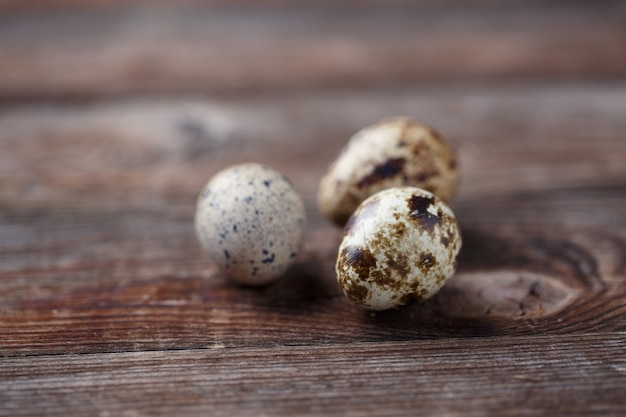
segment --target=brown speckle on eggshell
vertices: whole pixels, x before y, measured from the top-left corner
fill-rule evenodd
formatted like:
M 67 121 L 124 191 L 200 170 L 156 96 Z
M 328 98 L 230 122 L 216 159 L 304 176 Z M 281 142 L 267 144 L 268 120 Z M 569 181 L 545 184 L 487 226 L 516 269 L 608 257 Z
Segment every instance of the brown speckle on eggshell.
M 320 183 L 318 194 L 318 205 L 322 213 L 333 222 L 343 225 L 361 202 L 373 194 L 384 189 L 403 185 L 420 187 L 432 192 L 448 204 L 454 198 L 458 184 L 458 174 L 456 157 L 453 149 L 441 135 L 432 128 L 405 117 L 396 117 L 383 120 L 356 133 L 344 148 L 341 154 L 331 166 Z
M 394 187 L 377 193 L 365 200 L 351 217 L 345 228 L 337 259 L 336 270 L 339 285 L 346 296 L 355 303 L 372 310 L 384 310 L 398 307 L 413 301 L 423 301 L 437 293 L 455 272 L 457 257 L 462 244 L 461 234 L 453 212 L 443 201 L 428 191 L 415 187 Z

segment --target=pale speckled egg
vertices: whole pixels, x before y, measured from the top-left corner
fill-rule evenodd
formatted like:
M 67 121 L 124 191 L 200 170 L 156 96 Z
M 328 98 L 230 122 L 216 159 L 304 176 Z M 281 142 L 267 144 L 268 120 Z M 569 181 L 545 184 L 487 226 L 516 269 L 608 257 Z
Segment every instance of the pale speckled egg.
M 205 186 L 198 197 L 195 216 L 195 228 L 197 237 L 203 248 L 229 278 L 241 284 L 254 285 L 265 284 L 281 276 L 294 262 L 302 249 L 306 228 L 306 216 L 303 202 L 291 183 L 284 175 L 264 165 L 253 163 L 247 163 L 229 167 L 215 175 Z
M 413 301 L 423 301 L 437 293 L 455 272 L 462 240 L 459 228 L 453 212 L 445 203 L 433 194 L 420 188 L 407 186 L 387 189 L 375 194 L 364 201 L 350 218 L 345 228 L 336 263 L 336 272 L 339 285 L 346 296 L 355 303 L 372 310 L 384 310 L 398 307 Z
M 330 220 L 342 226 L 361 202 L 371 195 L 383 189 L 404 185 L 420 187 L 432 192 L 448 204 L 452 200 L 457 190 L 459 178 L 454 150 L 444 138 L 432 128 L 405 117 L 394 117 L 365 128 L 356 133 L 349 141 L 321 181 L 318 192 L 318 205 L 321 212 Z

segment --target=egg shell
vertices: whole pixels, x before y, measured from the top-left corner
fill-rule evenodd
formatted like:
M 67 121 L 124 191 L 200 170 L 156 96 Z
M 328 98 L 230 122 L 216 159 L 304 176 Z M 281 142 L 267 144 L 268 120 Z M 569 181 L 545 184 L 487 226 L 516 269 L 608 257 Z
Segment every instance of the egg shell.
M 453 211 L 432 193 L 416 187 L 398 187 L 381 191 L 365 200 L 351 217 L 346 225 L 336 264 L 336 272 L 339 285 L 346 296 L 355 303 L 372 310 L 384 310 L 398 307 L 413 301 L 423 301 L 437 293 L 455 272 L 462 239 Z
M 419 187 L 432 192 L 448 204 L 452 200 L 457 190 L 459 178 L 454 150 L 438 132 L 427 126 L 405 117 L 394 117 L 365 128 L 356 133 L 349 141 L 321 181 L 318 192 L 318 205 L 321 212 L 330 220 L 342 226 L 361 202 L 378 191 L 388 188 L 406 185 Z
M 195 228 L 197 237 L 203 248 L 229 278 L 239 283 L 250 285 L 265 284 L 281 276 L 294 262 L 302 249 L 306 228 L 306 217 L 304 204 L 290 181 L 282 174 L 264 165 L 253 163 L 247 163 L 229 167 L 215 175 L 205 186 L 198 197 L 195 218 Z

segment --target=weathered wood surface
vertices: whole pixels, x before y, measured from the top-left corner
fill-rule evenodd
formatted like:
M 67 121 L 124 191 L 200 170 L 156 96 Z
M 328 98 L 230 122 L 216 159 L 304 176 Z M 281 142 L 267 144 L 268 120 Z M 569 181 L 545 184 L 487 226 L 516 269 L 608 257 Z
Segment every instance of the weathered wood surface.
M 626 8 L 604 3 L 566 6 L 511 6 L 504 2 L 491 9 L 451 8 L 377 8 L 319 6 L 264 9 L 254 8 L 240 9 L 212 7 L 162 8 L 158 7 L 107 9 L 99 15 L 83 11 L 37 15 L 9 14 L 0 21 L 0 96 L 17 98 L 108 95 L 151 93 L 272 91 L 299 88 L 392 85 L 429 81 L 450 82 L 461 79 L 480 81 L 491 78 L 594 77 L 621 77 L 626 71 Z
M 85 410 L 103 411 L 100 415 L 218 415 L 222 416 L 295 415 L 407 415 L 480 416 L 491 413 L 498 416 L 521 415 L 620 415 L 626 406 L 623 392 L 626 363 L 623 356 L 624 336 L 591 334 L 582 339 L 572 335 L 552 337 L 481 339 L 447 339 L 438 341 L 335 344 L 314 347 L 278 346 L 269 348 L 215 349 L 86 355 L 47 356 L 20 358 L 0 363 L 0 369 L 5 377 L 0 383 L 0 397 L 6 410 L 16 416 L 29 415 L 34 397 L 48 415 L 86 415 Z M 102 403 L 108 405 L 107 410 L 97 410 Z
M 419 70 L 419 60 L 407 59 L 407 73 L 399 76 L 393 64 L 380 70 L 380 77 L 361 67 L 361 57 L 348 54 L 346 72 L 337 67 L 331 45 L 347 32 L 377 40 L 380 53 L 401 54 L 423 41 L 415 39 L 418 23 L 428 25 L 429 40 L 456 43 L 442 31 L 465 12 L 461 6 L 413 8 L 377 5 L 399 27 L 367 26 L 377 20 L 374 11 L 331 17 L 326 33 L 319 25 L 326 20 L 310 10 L 341 8 L 327 3 L 289 12 L 229 9 L 230 23 L 202 26 L 186 7 L 149 11 L 136 1 L 136 14 L 119 3 L 113 8 L 71 0 L 60 3 L 80 7 L 65 17 L 56 11 L 29 17 L 23 10 L 48 7 L 33 0 L 21 10 L 5 1 L 0 42 L 0 415 L 422 415 L 624 415 L 626 411 L 626 190 L 626 98 L 624 10 L 620 2 L 576 3 L 570 8 L 534 2 L 529 6 L 482 8 L 460 26 L 466 53 L 484 48 L 491 62 L 469 61 L 464 68 L 450 67 L 451 56 L 432 52 L 432 72 Z M 457 148 L 463 177 L 460 193 L 453 206 L 461 225 L 465 242 L 456 276 L 432 301 L 395 311 L 371 314 L 348 303 L 336 286 L 333 267 L 341 232 L 320 217 L 314 205 L 318 179 L 346 140 L 358 128 L 394 113 L 423 119 L 443 132 Z M 286 173 L 306 200 L 310 234 L 302 258 L 282 280 L 258 290 L 230 285 L 205 257 L 194 240 L 192 219 L 196 194 L 210 176 L 228 164 L 250 160 L 265 162 Z M 256 76 L 253 66 L 268 58 L 262 54 L 226 61 L 227 67 L 249 62 L 240 72 L 212 68 L 196 79 L 174 62 L 154 77 L 129 78 L 123 73 L 144 50 L 161 62 L 173 61 L 184 40 L 199 51 L 207 30 L 241 35 L 213 43 L 220 57 L 238 42 L 250 49 L 248 28 L 258 28 L 276 57 L 288 57 L 302 41 L 319 42 L 318 66 L 301 72 L 296 55 L 292 70 Z M 101 62 L 101 48 L 113 52 L 121 73 L 99 64 L 72 76 L 56 63 Z M 492 48 L 498 40 L 507 50 L 512 39 L 531 45 L 514 63 Z M 149 48 L 145 35 L 171 40 L 175 48 Z M 106 29 L 126 26 L 128 31 L 102 37 Z M 290 39 L 279 34 L 292 24 L 297 36 Z M 534 17 L 532 26 L 519 20 L 524 14 Z M 561 41 L 559 59 L 549 49 Z M 347 16 L 346 27 L 338 29 L 339 16 Z M 184 65 L 201 66 L 201 57 Z

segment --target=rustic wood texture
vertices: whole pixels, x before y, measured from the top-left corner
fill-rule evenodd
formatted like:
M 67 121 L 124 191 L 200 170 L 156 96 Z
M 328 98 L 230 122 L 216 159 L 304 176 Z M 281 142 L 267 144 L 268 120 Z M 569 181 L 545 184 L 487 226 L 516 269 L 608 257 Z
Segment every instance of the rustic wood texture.
M 200 415 L 204 413 L 223 416 L 290 415 L 445 415 L 482 416 L 489 412 L 501 416 L 528 414 L 607 415 L 623 413 L 626 402 L 623 391 L 626 362 L 623 357 L 623 337 L 592 334 L 583 339 L 572 335 L 556 337 L 514 338 L 428 341 L 364 343 L 310 347 L 280 346 L 270 348 L 214 349 L 107 354 L 28 357 L 0 363 L 0 369 L 6 377 L 0 384 L 4 409 L 15 416 L 28 415 L 34 397 L 49 415 L 84 415 L 85 404 L 94 404 L 88 410 L 101 411 L 101 415 Z M 109 404 L 107 410 L 97 409 L 101 404 Z M 384 398 L 384 402 L 374 402 L 370 398 Z
M 368 7 L 351 12 L 356 1 L 286 4 L 278 0 L 247 8 L 247 2 L 189 1 L 180 6 L 166 0 L 151 8 L 145 1 L 103 3 L 68 0 L 50 4 L 33 0 L 25 3 L 0 2 L 0 215 L 0 415 L 596 415 L 626 415 L 626 90 L 626 17 L 624 3 L 475 1 L 476 9 L 451 0 L 443 4 L 367 1 Z M 337 287 L 333 266 L 342 233 L 318 214 L 314 201 L 318 180 L 351 134 L 380 117 L 407 114 L 437 127 L 457 149 L 463 180 L 454 207 L 465 238 L 457 273 L 435 299 L 394 311 L 371 313 L 350 304 Z M 305 250 L 296 265 L 279 282 L 257 289 L 231 285 L 201 251 L 192 231 L 195 197 L 205 181 L 224 166 L 250 160 L 268 163 L 288 175 L 305 200 L 310 225 Z
M 520 77 L 537 78 L 549 76 L 578 77 L 621 77 L 626 71 L 626 7 L 598 5 L 509 7 L 505 2 L 492 9 L 444 8 L 372 8 L 322 6 L 301 8 L 241 9 L 211 7 L 165 8 L 123 8 L 104 11 L 99 15 L 83 11 L 37 15 L 8 15 L 0 27 L 0 95 L 16 98 L 107 95 L 138 93 L 275 91 L 296 88 L 318 88 L 324 86 L 369 86 L 374 83 L 392 85 L 429 81 L 472 80 Z

